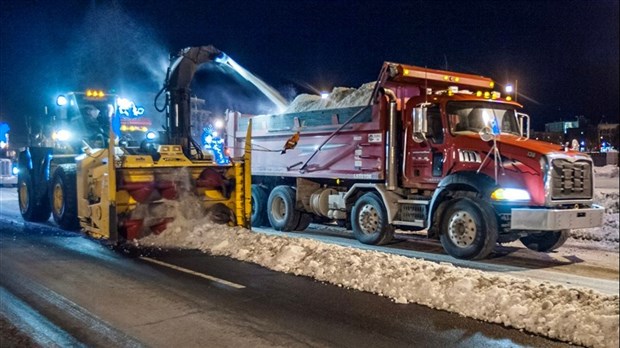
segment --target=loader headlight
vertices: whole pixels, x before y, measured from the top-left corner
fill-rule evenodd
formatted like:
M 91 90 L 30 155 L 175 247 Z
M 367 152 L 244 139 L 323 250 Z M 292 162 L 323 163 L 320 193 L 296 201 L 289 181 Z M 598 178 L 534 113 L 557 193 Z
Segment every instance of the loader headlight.
M 154 140 L 157 136 L 155 132 L 154 131 L 150 131 L 146 133 L 146 137 L 145 135 L 146 140 L 150 141 Z
M 498 201 L 528 201 L 531 199 L 530 194 L 526 190 L 513 188 L 499 188 L 494 191 L 491 195 L 491 199 Z
M 57 105 L 59 106 L 63 106 L 67 104 L 67 98 L 63 95 L 59 95 L 56 100 Z
M 54 132 L 52 136 L 53 139 L 59 141 L 67 141 L 71 139 L 72 135 L 70 131 L 63 129 L 60 130 L 55 132 Z

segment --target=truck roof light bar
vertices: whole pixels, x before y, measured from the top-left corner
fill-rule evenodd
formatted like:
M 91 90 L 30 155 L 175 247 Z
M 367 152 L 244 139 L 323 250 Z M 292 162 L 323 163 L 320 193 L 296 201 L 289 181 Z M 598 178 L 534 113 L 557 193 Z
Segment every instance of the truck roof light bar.
M 429 85 L 448 87 L 454 85 L 488 89 L 492 89 L 495 85 L 494 81 L 489 78 L 481 76 L 447 71 L 400 64 L 395 64 L 396 72 L 391 78 L 391 80 L 396 81 L 423 83 L 424 81 L 428 81 Z

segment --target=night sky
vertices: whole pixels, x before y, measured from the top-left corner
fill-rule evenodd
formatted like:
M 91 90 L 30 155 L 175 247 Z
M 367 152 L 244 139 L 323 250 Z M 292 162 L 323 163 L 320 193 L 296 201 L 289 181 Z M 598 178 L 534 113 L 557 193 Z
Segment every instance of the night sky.
M 617 124 L 619 116 L 619 0 L 541 1 L 369 1 L 305 0 L 287 1 L 159 1 L 15 0 L 0 2 L 0 121 L 8 122 L 15 132 L 23 132 L 25 118 L 41 115 L 46 105 L 52 106 L 56 94 L 89 87 L 155 93 L 161 88 L 170 53 L 185 47 L 212 44 L 289 97 L 312 90 L 330 90 L 335 86 L 357 87 L 376 78 L 384 60 L 488 76 L 500 84 L 518 80 L 519 96 L 536 129 L 542 129 L 545 122 L 573 119 L 580 114 L 595 122 L 604 121 Z M 199 75 L 193 89 L 200 98 L 207 85 L 232 79 L 207 73 Z M 254 91 L 236 92 L 243 97 L 254 97 Z

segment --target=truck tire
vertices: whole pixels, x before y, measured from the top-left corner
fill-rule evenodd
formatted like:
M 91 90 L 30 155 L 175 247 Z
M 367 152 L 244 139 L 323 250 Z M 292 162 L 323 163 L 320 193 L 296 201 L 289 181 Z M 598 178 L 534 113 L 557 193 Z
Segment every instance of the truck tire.
M 268 218 L 273 228 L 279 231 L 294 231 L 297 226 L 298 226 L 301 214 L 298 210 L 295 209 L 295 192 L 290 186 L 281 185 L 274 188 L 271 192 L 268 199 Z
M 386 209 L 380 197 L 375 192 L 370 192 L 361 196 L 354 204 L 351 215 L 351 224 L 354 236 L 359 241 L 365 244 L 381 245 L 389 242 L 393 239 L 394 229 L 388 222 L 388 218 Z
M 268 223 L 267 209 L 268 195 L 264 188 L 258 185 L 253 184 L 251 187 L 251 203 L 252 207 L 251 220 L 251 226 L 257 227 L 264 226 Z
M 311 214 L 305 212 L 300 214 L 299 224 L 295 227 L 295 231 L 302 231 L 306 230 L 309 226 L 313 219 Z
M 519 238 L 520 240 L 528 249 L 540 252 L 548 252 L 556 249 L 560 247 L 565 243 L 568 238 L 570 234 L 570 230 L 564 229 L 566 230 L 554 231 L 545 231 L 537 233 L 528 234 L 527 236 Z
M 25 221 L 34 222 L 43 222 L 49 219 L 51 210 L 50 208 L 48 196 L 46 190 L 43 197 L 38 198 L 35 190 L 32 178 L 28 169 L 24 168 L 20 168 L 18 179 L 18 197 L 20 212 Z
M 441 217 L 440 226 L 440 240 L 443 247 L 449 255 L 459 259 L 466 259 L 471 260 L 484 258 L 492 252 L 497 243 L 498 237 L 498 228 L 497 219 L 490 204 L 480 199 L 471 197 L 459 198 L 450 203 Z
M 52 176 L 50 191 L 50 203 L 53 219 L 63 230 L 76 230 L 80 227 L 77 215 L 77 209 L 76 170 L 74 165 L 61 165 L 57 167 Z

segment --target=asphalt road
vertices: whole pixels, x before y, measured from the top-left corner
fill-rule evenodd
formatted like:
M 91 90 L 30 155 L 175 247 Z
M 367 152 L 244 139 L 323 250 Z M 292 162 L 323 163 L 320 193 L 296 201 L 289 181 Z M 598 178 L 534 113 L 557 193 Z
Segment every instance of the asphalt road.
M 15 214 L 14 205 L 6 199 L 13 196 L 5 193 L 0 201 L 0 309 L 2 314 L 45 346 L 106 346 L 260 347 L 271 346 L 302 347 L 402 347 L 425 346 L 474 347 L 518 346 L 559 347 L 568 345 L 518 331 L 413 304 L 396 304 L 385 298 L 318 282 L 311 279 L 271 271 L 256 265 L 204 254 L 196 251 L 116 249 L 78 234 L 61 231 L 50 224 L 24 224 Z

